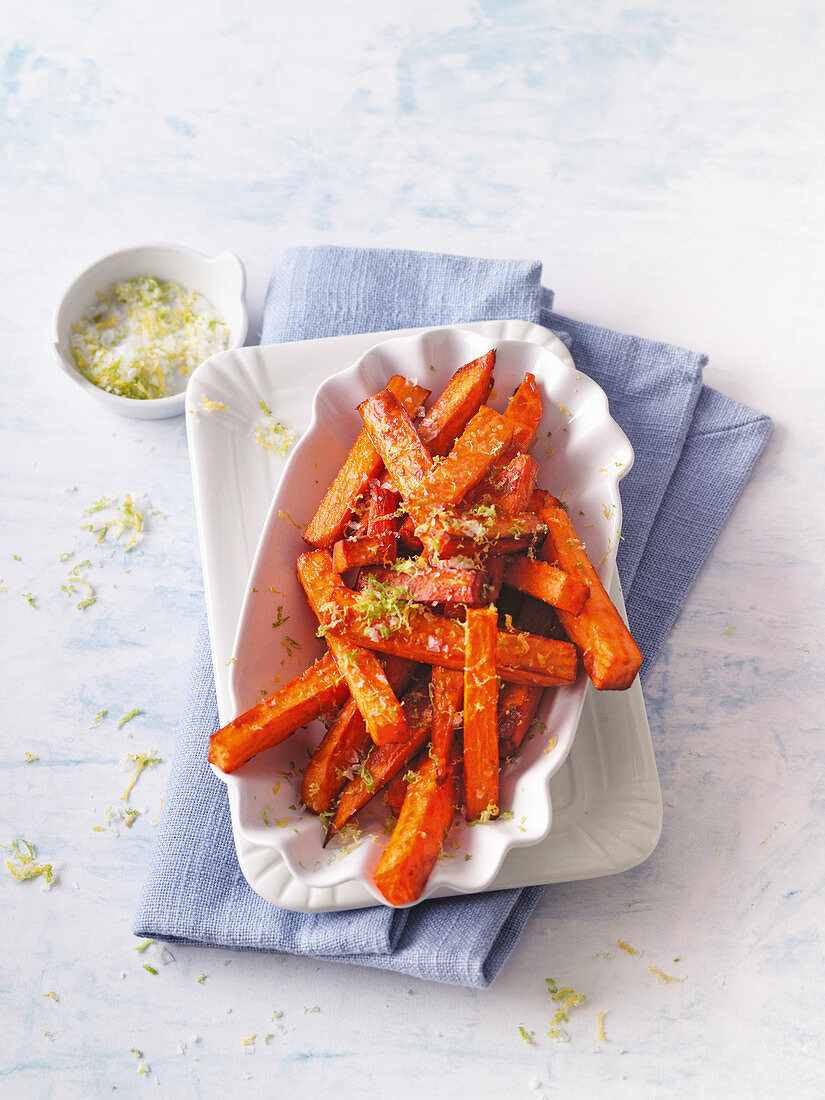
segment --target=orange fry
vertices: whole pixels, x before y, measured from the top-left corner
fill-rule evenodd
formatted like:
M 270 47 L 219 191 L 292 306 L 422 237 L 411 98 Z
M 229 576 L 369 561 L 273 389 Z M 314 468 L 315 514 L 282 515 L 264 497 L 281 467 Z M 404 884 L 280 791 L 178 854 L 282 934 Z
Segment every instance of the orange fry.
M 326 640 L 339 671 L 345 680 L 352 696 L 360 710 L 371 738 L 376 745 L 405 741 L 408 734 L 402 708 L 389 682 L 383 667 L 374 653 L 342 638 L 329 634 Z
M 419 898 L 434 867 L 454 817 L 455 787 L 452 770 L 445 777 L 439 778 L 435 761 L 425 758 L 409 782 L 396 826 L 382 855 L 375 873 L 375 884 L 391 905 L 404 905 Z
M 210 739 L 209 761 L 225 772 L 231 773 L 259 753 L 280 743 L 292 733 L 315 719 L 323 712 L 338 706 L 346 699 L 347 688 L 331 655 L 327 654 L 299 676 L 212 735 Z
M 575 615 L 579 614 L 587 599 L 590 591 L 586 584 L 576 577 L 544 561 L 532 561 L 525 557 L 510 557 L 505 567 L 504 583 L 535 597 L 557 608 Z
M 412 496 L 416 504 L 421 500 L 444 506 L 458 504 L 481 480 L 494 461 L 511 441 L 513 433 L 513 423 L 487 406 L 482 406 L 469 423 L 446 457 L 422 477 L 418 485 L 412 488 Z
M 357 539 L 341 539 L 336 541 L 332 549 L 332 555 L 333 569 L 338 573 L 344 573 L 356 568 L 380 563 L 384 560 L 385 546 L 379 538 L 370 536 Z
M 440 560 L 458 556 L 474 557 L 479 551 L 497 555 L 517 553 L 536 545 L 543 538 L 546 529 L 542 521 L 530 512 L 520 513 L 516 515 L 496 515 L 489 519 L 480 511 L 474 513 L 472 509 L 453 520 L 436 519 L 424 537 L 426 543 L 433 548 Z
M 630 687 L 641 666 L 642 655 L 627 626 L 609 597 L 586 553 L 565 510 L 559 507 L 541 508 L 540 516 L 547 526 L 548 532 L 541 554 L 542 558 L 558 565 L 566 572 L 577 575 L 590 588 L 589 596 L 578 616 L 559 609 L 558 615 L 567 634 L 580 649 L 584 665 L 595 687 L 601 690 L 621 690 Z
M 361 766 L 357 775 L 347 783 L 342 792 L 333 822 L 333 830 L 338 831 L 379 791 L 388 783 L 428 740 L 432 721 L 432 708 L 426 692 L 413 689 L 404 700 L 404 709 L 409 735 L 405 742 L 375 746 Z
M 377 452 L 381 457 L 394 488 L 407 498 L 414 493 L 421 479 L 432 468 L 433 462 L 429 452 L 422 442 L 403 405 L 390 391 L 384 390 L 357 406 L 367 432 Z
M 497 614 L 494 607 L 468 609 L 466 625 L 466 660 L 464 674 L 464 798 L 465 814 L 468 821 L 498 816 L 499 767 L 497 721 L 498 679 L 496 671 Z
M 497 726 L 500 757 L 506 758 L 514 755 L 520 746 L 534 718 L 543 694 L 543 689 L 526 685 L 505 683 L 499 692 Z
M 433 720 L 431 738 L 431 755 L 436 765 L 436 772 L 439 779 L 445 778 L 453 761 L 454 733 L 462 704 L 464 692 L 464 675 L 462 671 L 435 666 L 432 671 L 431 686 L 431 694 L 433 706 Z
M 533 374 L 527 372 L 523 380 L 514 393 L 507 406 L 504 415 L 514 423 L 514 444 L 520 451 L 528 451 L 542 417 L 542 406 L 541 399 Z
M 302 554 L 298 560 L 298 573 L 311 605 L 325 632 L 347 637 L 363 647 L 429 664 L 459 669 L 464 667 L 464 624 L 435 614 L 417 605 L 412 606 L 392 598 L 387 609 L 387 593 L 373 585 L 362 593 L 352 592 L 332 569 L 329 551 L 318 550 Z M 569 643 L 527 634 L 498 631 L 496 649 L 498 674 L 502 679 L 545 686 L 557 686 L 574 682 L 578 660 L 575 647 Z
M 355 700 L 350 698 L 343 705 L 336 719 L 315 750 L 305 769 L 302 784 L 302 802 L 311 810 L 319 814 L 328 812 L 346 782 L 345 773 L 347 768 L 356 763 L 372 742 Z M 411 681 L 417 665 L 399 658 L 388 657 L 385 664 L 385 672 L 394 692 L 400 696 Z
M 462 367 L 454 374 L 442 393 L 422 420 L 418 429 L 420 437 L 432 455 L 446 455 L 469 421 L 487 399 L 491 390 L 496 354 L 495 349 Z
M 415 571 L 410 573 L 372 566 L 361 569 L 356 584 L 357 591 L 363 591 L 371 577 L 378 582 L 399 590 L 399 598 L 412 599 L 425 604 L 461 604 L 469 606 L 479 606 L 486 602 L 488 575 L 480 569 L 464 569 L 429 566 L 422 560 L 416 567 Z
M 380 550 L 379 561 L 387 566 L 396 560 L 397 552 L 398 521 L 397 516 L 399 497 L 397 493 L 385 486 L 377 483 L 371 487 L 368 514 L 368 530 L 369 536 L 378 540 Z
M 345 461 L 304 533 L 304 538 L 310 545 L 329 547 L 344 535 L 345 528 L 359 501 L 366 491 L 370 480 L 380 472 L 382 461 L 365 430 L 358 436 Z M 430 392 L 400 376 L 394 376 L 388 383 L 387 389 L 394 394 L 411 416 L 416 414 Z

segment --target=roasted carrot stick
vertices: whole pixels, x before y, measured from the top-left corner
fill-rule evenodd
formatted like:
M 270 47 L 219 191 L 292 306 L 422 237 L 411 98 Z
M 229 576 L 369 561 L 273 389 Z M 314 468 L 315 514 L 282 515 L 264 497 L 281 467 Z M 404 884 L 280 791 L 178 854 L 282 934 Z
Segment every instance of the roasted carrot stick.
M 422 420 L 418 429 L 420 437 L 432 455 L 446 455 L 469 421 L 487 399 L 491 390 L 496 354 L 496 349 L 461 367 L 453 376 L 442 393 Z
M 580 649 L 584 665 L 595 687 L 601 690 L 621 690 L 630 686 L 638 672 L 642 661 L 642 655 L 628 628 L 606 592 L 565 510 L 559 507 L 544 507 L 539 513 L 548 531 L 541 553 L 542 558 L 558 565 L 566 572 L 576 575 L 589 587 L 590 593 L 578 616 L 559 609 L 558 615 L 567 634 Z
M 380 472 L 382 461 L 366 432 L 362 431 L 358 436 L 344 463 L 304 533 L 305 540 L 312 545 L 329 547 L 341 538 L 358 502 L 366 492 L 370 480 Z M 415 415 L 430 392 L 400 376 L 394 376 L 388 383 L 387 389 L 396 396 L 410 415 Z
M 278 744 L 299 728 L 314 720 L 323 712 L 340 705 L 347 696 L 347 685 L 342 679 L 331 654 L 327 654 L 299 676 L 212 735 L 210 740 L 209 761 L 228 774 L 234 771 L 254 756 Z
M 391 905 L 405 905 L 419 898 L 434 867 L 454 817 L 455 787 L 452 770 L 444 777 L 439 777 L 436 762 L 429 758 L 425 758 L 409 781 L 399 817 L 390 839 L 381 857 L 375 873 L 375 884 Z
M 464 744 L 464 800 L 465 814 L 468 821 L 498 816 L 499 767 L 497 723 L 498 680 L 496 669 L 497 614 L 494 607 L 468 609 L 466 624 L 466 660 L 464 674 L 464 710 L 463 714 Z
M 371 739 L 362 716 L 354 699 L 350 698 L 343 705 L 336 719 L 315 750 L 304 772 L 302 787 L 302 802 L 310 809 L 319 814 L 329 812 L 337 795 L 347 782 L 345 775 L 346 769 L 355 763 L 371 744 Z M 385 664 L 385 672 L 394 692 L 399 696 L 403 694 L 419 666 L 400 658 L 388 657 Z
M 404 743 L 387 744 L 373 747 L 355 778 L 349 781 L 342 792 L 333 822 L 333 831 L 338 831 L 380 790 L 388 783 L 428 740 L 432 721 L 432 708 L 426 691 L 414 689 L 405 697 L 403 704 L 409 735 Z
M 513 587 L 537 598 L 558 609 L 577 615 L 585 604 L 590 590 L 578 577 L 544 561 L 532 561 L 525 557 L 511 556 L 505 565 L 504 582 Z

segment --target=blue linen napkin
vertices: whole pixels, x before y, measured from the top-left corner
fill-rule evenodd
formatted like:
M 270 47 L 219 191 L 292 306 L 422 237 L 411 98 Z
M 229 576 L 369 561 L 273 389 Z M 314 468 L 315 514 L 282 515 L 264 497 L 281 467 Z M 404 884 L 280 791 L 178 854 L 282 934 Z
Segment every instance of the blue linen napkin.
M 703 355 L 604 329 L 553 313 L 553 294 L 541 286 L 541 265 L 536 262 L 491 260 L 394 250 L 322 247 L 287 249 L 276 258 L 263 318 L 261 343 L 514 317 L 541 324 L 561 335 L 570 346 L 578 367 L 606 389 L 612 414 L 628 435 L 636 453 L 635 465 L 622 484 L 623 540 L 617 557 L 631 625 L 644 655 L 646 676 L 691 586 L 742 489 L 771 431 L 770 419 L 702 385 Z M 277 908 L 256 895 L 243 878 L 235 856 L 226 791 L 207 766 L 208 737 L 219 725 L 207 630 L 204 623 L 196 647 L 191 683 L 149 871 L 135 918 L 134 934 L 182 943 L 299 954 L 387 969 L 418 977 L 476 987 L 488 986 L 507 959 L 544 888 L 536 887 L 431 901 L 400 911 L 382 907 L 326 914 L 300 914 Z

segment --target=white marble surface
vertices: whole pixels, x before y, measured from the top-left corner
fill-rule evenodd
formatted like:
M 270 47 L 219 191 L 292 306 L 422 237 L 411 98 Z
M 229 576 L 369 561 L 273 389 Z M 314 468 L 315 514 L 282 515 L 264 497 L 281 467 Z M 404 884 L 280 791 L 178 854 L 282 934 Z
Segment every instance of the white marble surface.
M 814 1 L 697 3 L 460 2 L 336 4 L 68 2 L 14 6 L 4 17 L 0 56 L 1 360 L 2 769 L 0 841 L 25 836 L 58 872 L 52 891 L 2 875 L 4 1040 L 0 1057 L 0 1094 L 11 1096 L 185 1095 L 377 1095 L 695 1097 L 819 1096 L 823 1093 L 823 589 L 822 314 L 825 176 L 822 6 Z M 59 374 L 50 357 L 51 313 L 63 288 L 88 262 L 123 245 L 172 240 L 212 253 L 231 248 L 246 261 L 254 333 L 274 251 L 290 243 L 374 244 L 541 258 L 561 312 L 708 351 L 707 383 L 774 416 L 775 432 L 646 686 L 665 805 L 663 840 L 646 864 L 620 877 L 551 887 L 501 975 L 486 992 L 438 986 L 359 968 L 175 947 L 173 962 L 135 953 L 130 927 L 168 769 L 202 597 L 183 420 L 141 424 L 109 416 Z M 81 510 L 99 497 L 146 493 L 156 510 L 142 545 L 128 556 L 80 531 Z M 125 786 L 121 757 L 155 748 L 166 762 L 141 775 L 131 803 L 144 811 L 131 830 L 94 831 Z M 567 1024 L 568 1044 L 546 1037 L 553 1014 L 546 975 L 587 995 Z M 72 566 L 85 558 L 100 601 L 80 613 L 60 590 Z M 137 706 L 142 713 L 119 730 L 116 720 Z

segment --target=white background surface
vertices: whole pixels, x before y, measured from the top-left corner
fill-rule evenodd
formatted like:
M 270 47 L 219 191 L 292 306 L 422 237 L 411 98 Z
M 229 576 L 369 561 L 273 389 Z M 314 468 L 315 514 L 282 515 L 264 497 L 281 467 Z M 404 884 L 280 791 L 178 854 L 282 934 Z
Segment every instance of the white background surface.
M 5 1096 L 190 1095 L 598 1096 L 818 1096 L 822 1091 L 823 672 L 822 346 L 823 238 L 823 13 L 819 3 L 456 2 L 336 4 L 88 3 L 17 5 L 4 21 L 0 58 L 0 271 L 2 719 L 1 841 L 26 836 L 60 876 L 50 893 L 2 875 L 4 1035 L 0 1089 Z M 392 245 L 542 259 L 559 312 L 707 351 L 706 382 L 774 417 L 775 433 L 647 683 L 646 696 L 665 800 L 663 840 L 647 864 L 623 876 L 550 888 L 503 972 L 486 992 L 443 987 L 353 967 L 175 947 L 173 962 L 134 953 L 130 927 L 171 755 L 202 598 L 183 420 L 144 424 L 111 417 L 56 371 L 50 357 L 51 315 L 64 286 L 102 253 L 149 240 L 178 241 L 212 254 L 230 248 L 246 262 L 254 336 L 274 253 L 287 243 Z M 132 556 L 89 542 L 80 512 L 99 496 L 147 493 L 159 515 Z M 167 762 L 140 777 L 132 804 L 146 810 L 131 830 L 94 832 L 126 783 L 122 755 L 155 748 Z M 559 1044 L 546 1036 L 555 1007 L 543 987 L 547 975 L 587 995 Z M 77 560 L 88 557 L 99 602 L 78 613 L 59 588 Z M 116 719 L 136 706 L 143 713 L 119 730 Z M 142 1078 L 132 1046 L 151 1068 Z M 649 966 L 681 979 L 664 984 Z M 601 1008 L 607 1040 L 596 1040 Z M 526 1046 L 517 1025 L 536 1033 Z

